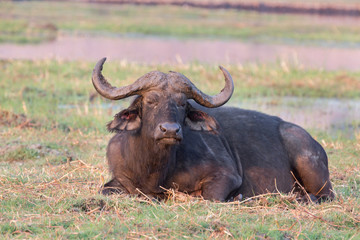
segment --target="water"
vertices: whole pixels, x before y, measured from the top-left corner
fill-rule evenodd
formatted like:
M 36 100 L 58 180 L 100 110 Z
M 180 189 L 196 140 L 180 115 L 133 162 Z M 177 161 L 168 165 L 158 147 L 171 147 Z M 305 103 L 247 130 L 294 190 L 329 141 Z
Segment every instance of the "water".
M 331 48 L 315 46 L 306 46 L 242 42 L 235 39 L 222 40 L 210 39 L 184 39 L 143 37 L 124 37 L 76 36 L 64 36 L 60 36 L 53 42 L 38 44 L 29 44 L 25 45 L 11 44 L 0 44 L 0 59 L 28 59 L 32 60 L 41 59 L 56 59 L 69 60 L 96 61 L 105 56 L 112 60 L 125 60 L 130 62 L 152 64 L 161 64 L 165 63 L 169 64 L 190 63 L 197 61 L 202 63 L 221 64 L 269 63 L 283 61 L 305 68 L 314 69 L 360 71 L 360 48 L 356 46 L 350 48 L 338 47 Z

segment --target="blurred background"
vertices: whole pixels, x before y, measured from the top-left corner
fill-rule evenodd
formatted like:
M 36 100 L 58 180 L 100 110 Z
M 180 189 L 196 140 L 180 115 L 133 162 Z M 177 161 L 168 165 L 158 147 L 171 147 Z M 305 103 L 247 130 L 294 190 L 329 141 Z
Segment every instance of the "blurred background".
M 131 64 L 146 65 L 153 69 L 163 65 L 177 66 L 212 66 L 221 65 L 235 67 L 231 71 L 237 84 L 232 104 L 263 111 L 279 116 L 308 128 L 317 128 L 331 131 L 336 135 L 339 130 L 354 138 L 353 130 L 358 127 L 360 118 L 359 101 L 351 98 L 360 96 L 360 82 L 358 73 L 360 72 L 360 3 L 354 0 L 286 1 L 273 0 L 257 1 L 247 0 L 243 1 L 227 0 L 208 1 L 198 0 L 189 1 L 167 0 L 141 1 L 105 0 L 79 1 L 9 1 L 1 2 L 0 17 L 0 60 L 27 60 L 34 61 L 45 60 L 90 62 L 87 75 L 91 74 L 92 64 L 103 57 L 109 58 L 106 65 Z M 287 74 L 289 79 L 282 83 L 281 74 Z M 59 108 L 69 108 L 74 107 L 60 104 Z M 139 77 L 145 72 L 134 71 Z M 175 67 L 164 67 L 165 72 Z M 299 76 L 297 70 L 306 76 Z M 189 78 L 198 77 L 190 74 Z M 317 98 L 309 101 L 308 97 Z M 208 85 L 209 91 L 214 88 Z M 250 71 L 249 75 L 243 72 Z M 206 74 L 200 77 L 207 78 Z

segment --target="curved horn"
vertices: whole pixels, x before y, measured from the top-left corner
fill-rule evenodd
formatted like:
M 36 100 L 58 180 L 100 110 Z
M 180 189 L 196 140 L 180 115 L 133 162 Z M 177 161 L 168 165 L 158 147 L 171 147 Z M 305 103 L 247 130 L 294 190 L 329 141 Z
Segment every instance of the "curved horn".
M 149 88 L 153 82 L 151 81 L 147 81 L 149 78 L 155 81 L 161 79 L 163 75 L 159 75 L 158 72 L 151 72 L 145 75 L 137 80 L 132 84 L 127 86 L 120 87 L 118 88 L 111 85 L 105 78 L 101 73 L 103 65 L 107 58 L 102 58 L 96 65 L 93 71 L 92 77 L 92 81 L 95 88 L 99 94 L 106 98 L 113 100 L 117 100 L 128 97 L 134 95 L 138 95 L 145 89 Z
M 195 101 L 201 105 L 206 107 L 213 108 L 218 107 L 224 104 L 230 99 L 232 95 L 234 90 L 234 86 L 233 81 L 231 76 L 227 70 L 221 66 L 219 66 L 220 70 L 223 72 L 225 79 L 225 86 L 221 91 L 220 93 L 214 96 L 210 96 L 202 92 L 194 86 L 192 90 L 192 96 L 191 96 Z

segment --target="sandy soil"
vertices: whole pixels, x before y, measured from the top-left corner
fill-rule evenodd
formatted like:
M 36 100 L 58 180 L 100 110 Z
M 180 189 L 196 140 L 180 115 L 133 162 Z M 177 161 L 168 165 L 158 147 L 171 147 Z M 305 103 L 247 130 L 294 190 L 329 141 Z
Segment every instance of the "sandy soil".
M 360 71 L 360 48 L 338 48 L 299 46 L 295 45 L 280 45 L 266 44 L 246 43 L 234 40 L 210 40 L 198 39 L 182 40 L 170 38 L 142 37 L 125 38 L 89 37 L 62 36 L 53 42 L 38 44 L 21 45 L 13 44 L 0 44 L 0 59 L 52 59 L 96 61 L 101 58 L 106 56 L 111 60 L 125 60 L 131 62 L 156 64 L 165 63 L 188 63 L 194 61 L 198 61 L 204 63 L 228 64 L 263 63 L 279 61 L 284 61 L 302 66 L 306 68 L 321 68 L 329 70 L 341 70 Z

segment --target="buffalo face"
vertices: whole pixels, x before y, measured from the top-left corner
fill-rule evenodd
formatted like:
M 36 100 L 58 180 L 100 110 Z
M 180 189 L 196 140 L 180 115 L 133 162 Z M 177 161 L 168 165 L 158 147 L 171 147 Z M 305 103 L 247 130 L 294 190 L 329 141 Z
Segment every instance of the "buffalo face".
M 186 96 L 182 93 L 162 94 L 158 91 L 154 90 L 146 93 L 136 98 L 128 108 L 115 115 L 114 120 L 107 125 L 109 131 L 114 132 L 129 131 L 139 135 L 140 131 L 143 137 L 144 135 L 160 144 L 170 145 L 179 144 L 183 138 L 183 129 L 187 127 L 195 131 L 208 131 L 213 133 L 217 133 L 218 125 L 216 120 L 204 112 L 193 107 L 187 100 Z
M 183 138 L 184 128 L 188 127 L 192 130 L 197 131 L 207 131 L 215 133 L 218 127 L 216 120 L 204 112 L 193 107 L 188 100 L 192 99 L 199 104 L 205 107 L 217 107 L 226 103 L 230 98 L 234 90 L 233 82 L 230 75 L 224 68 L 220 67 L 225 77 L 225 86 L 220 93 L 214 96 L 210 96 L 200 91 L 190 80 L 180 73 L 170 72 L 166 74 L 158 71 L 149 72 L 130 85 L 117 88 L 112 86 L 104 77 L 101 72 L 104 63 L 106 59 L 104 58 L 98 62 L 94 69 L 92 79 L 95 89 L 104 97 L 113 100 L 117 100 L 134 95 L 139 95 L 129 107 L 116 115 L 113 121 L 108 124 L 109 131 L 117 132 L 124 131 L 130 131 L 152 140 L 159 144 L 172 145 L 180 143 Z

